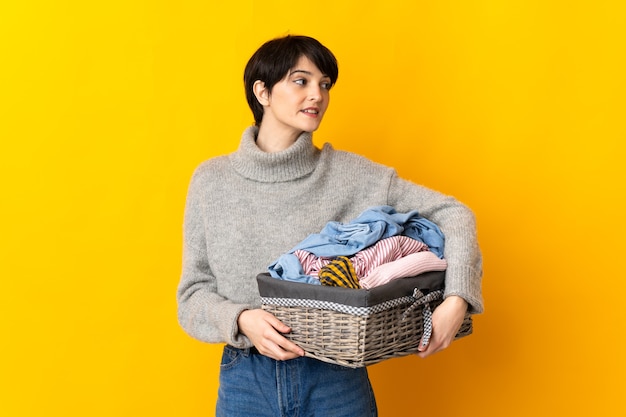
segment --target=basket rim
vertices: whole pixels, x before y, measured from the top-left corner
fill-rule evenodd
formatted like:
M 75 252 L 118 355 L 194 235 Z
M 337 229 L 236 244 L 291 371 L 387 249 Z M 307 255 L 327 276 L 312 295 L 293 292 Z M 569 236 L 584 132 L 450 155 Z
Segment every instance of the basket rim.
M 408 277 L 394 280 L 386 284 L 369 289 L 354 289 L 311 284 L 307 283 L 282 280 L 277 278 L 273 278 L 269 273 L 262 273 L 257 275 L 257 283 L 261 298 L 284 298 L 325 301 L 355 307 L 371 307 L 384 302 L 412 294 L 416 288 L 425 293 L 436 290 L 443 289 L 445 280 L 445 271 L 430 271 L 413 277 Z

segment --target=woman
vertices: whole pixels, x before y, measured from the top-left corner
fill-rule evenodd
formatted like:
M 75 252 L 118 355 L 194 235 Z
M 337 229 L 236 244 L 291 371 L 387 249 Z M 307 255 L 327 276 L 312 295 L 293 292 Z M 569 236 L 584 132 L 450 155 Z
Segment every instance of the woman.
M 334 55 L 315 39 L 302 36 L 288 36 L 266 42 L 250 59 L 243 73 L 247 99 L 256 123 L 244 131 L 238 150 L 230 154 L 208 160 L 198 167 L 191 180 L 185 213 L 183 270 L 178 292 L 180 324 L 190 335 L 205 342 L 226 343 L 222 359 L 217 407 L 217 416 L 278 416 L 282 415 L 331 416 L 376 416 L 377 411 L 366 368 L 350 369 L 305 357 L 302 349 L 283 336 L 291 330 L 269 313 L 262 310 L 255 278 L 273 261 L 311 233 L 317 233 L 330 220 L 348 222 L 370 206 L 391 205 L 399 212 L 415 210 L 438 225 L 446 237 L 445 257 L 448 263 L 444 300 L 433 313 L 433 333 L 428 344 L 420 347 L 420 356 L 426 357 L 448 346 L 459 329 L 466 311 L 481 313 L 481 256 L 477 245 L 473 213 L 455 199 L 399 178 L 393 169 L 375 163 L 355 154 L 335 150 L 327 143 L 320 150 L 313 145 L 311 135 L 319 126 L 328 107 L 330 90 L 337 80 L 338 68 Z

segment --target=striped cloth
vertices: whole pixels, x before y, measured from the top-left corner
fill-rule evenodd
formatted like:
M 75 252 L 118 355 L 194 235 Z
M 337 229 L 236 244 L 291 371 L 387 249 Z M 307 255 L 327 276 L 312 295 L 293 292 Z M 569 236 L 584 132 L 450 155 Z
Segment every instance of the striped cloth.
M 360 279 L 361 288 L 370 289 L 374 287 L 381 286 L 395 279 L 420 275 L 425 272 L 432 271 L 445 271 L 447 268 L 447 260 L 441 259 L 431 251 L 425 251 L 408 255 L 397 260 L 381 265 L 374 269 L 366 276 Z
M 383 239 L 372 246 L 360 251 L 350 258 L 356 274 L 359 278 L 363 278 L 378 266 L 397 260 L 410 254 L 426 251 L 428 251 L 428 246 L 422 242 L 406 236 L 395 236 Z M 306 275 L 317 276 L 322 268 L 327 265 L 335 259 L 334 257 L 318 257 L 312 253 L 304 250 L 297 250 L 293 253 L 299 260 Z

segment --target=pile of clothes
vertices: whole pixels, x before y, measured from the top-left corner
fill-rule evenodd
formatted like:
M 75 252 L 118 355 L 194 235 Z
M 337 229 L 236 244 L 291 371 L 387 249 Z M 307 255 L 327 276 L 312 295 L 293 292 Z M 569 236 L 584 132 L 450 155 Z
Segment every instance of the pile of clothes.
M 444 235 L 436 224 L 421 216 L 415 210 L 407 213 L 398 213 L 392 206 L 375 206 L 367 209 L 356 218 L 348 223 L 328 222 L 321 232 L 307 237 L 287 253 L 281 256 L 268 267 L 271 276 L 278 279 L 320 285 L 370 289 L 387 283 L 395 279 L 415 276 L 428 271 L 444 271 L 447 267 L 447 262 L 443 257 Z

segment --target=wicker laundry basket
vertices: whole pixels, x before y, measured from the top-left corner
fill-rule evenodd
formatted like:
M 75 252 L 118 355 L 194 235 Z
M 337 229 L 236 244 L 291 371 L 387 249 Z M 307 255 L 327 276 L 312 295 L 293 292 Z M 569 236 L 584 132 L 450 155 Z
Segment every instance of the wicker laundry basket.
M 291 333 L 284 335 L 305 350 L 306 355 L 323 361 L 353 368 L 371 365 L 384 360 L 416 353 L 422 335 L 429 338 L 431 329 L 431 315 L 434 308 L 442 302 L 445 272 L 428 272 L 415 277 L 399 279 L 369 290 L 334 287 L 286 281 L 273 278 L 268 274 L 259 274 L 257 280 L 263 309 L 273 314 L 292 329 Z M 456 338 L 472 334 L 472 318 L 467 314 Z

